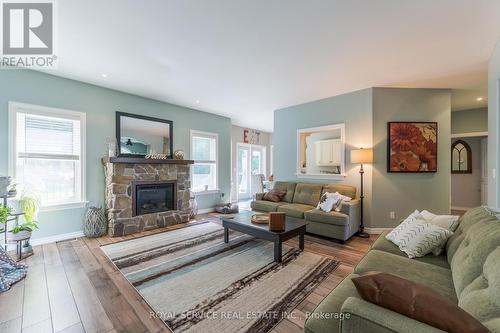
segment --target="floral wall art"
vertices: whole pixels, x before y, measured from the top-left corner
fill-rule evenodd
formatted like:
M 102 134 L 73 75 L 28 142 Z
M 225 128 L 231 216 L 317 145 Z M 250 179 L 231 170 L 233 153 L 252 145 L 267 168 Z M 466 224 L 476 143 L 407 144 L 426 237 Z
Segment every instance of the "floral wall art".
M 388 122 L 388 172 L 414 173 L 427 172 L 437 172 L 437 138 L 438 126 L 436 122 Z

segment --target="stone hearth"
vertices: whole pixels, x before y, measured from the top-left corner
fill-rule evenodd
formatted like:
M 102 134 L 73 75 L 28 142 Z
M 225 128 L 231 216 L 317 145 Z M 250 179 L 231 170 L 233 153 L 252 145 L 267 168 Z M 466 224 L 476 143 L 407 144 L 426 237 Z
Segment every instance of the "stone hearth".
M 105 195 L 108 224 L 108 235 L 113 236 L 121 236 L 175 224 L 188 222 L 190 211 L 189 202 L 190 190 L 190 168 L 184 160 L 177 163 L 171 160 L 162 163 L 158 161 L 150 161 L 146 160 L 135 163 L 113 161 L 109 159 L 103 159 L 106 187 Z M 132 181 L 164 182 L 173 180 L 177 181 L 177 210 L 134 216 L 132 210 Z

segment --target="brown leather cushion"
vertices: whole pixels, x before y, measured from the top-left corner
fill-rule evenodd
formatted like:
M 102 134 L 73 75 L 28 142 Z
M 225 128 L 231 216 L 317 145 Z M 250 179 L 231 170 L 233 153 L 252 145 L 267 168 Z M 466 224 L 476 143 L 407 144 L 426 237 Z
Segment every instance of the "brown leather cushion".
M 272 189 L 274 190 L 272 190 L 268 192 L 263 196 L 263 200 L 268 201 L 276 202 L 280 202 L 283 199 L 287 192 L 286 191 L 276 190 Z
M 378 272 L 369 272 L 358 277 L 352 278 L 354 284 L 361 297 L 367 301 L 399 313 L 447 332 L 456 333 L 476 333 L 491 332 L 467 312 L 435 292 L 431 289 L 413 282 L 388 273 Z

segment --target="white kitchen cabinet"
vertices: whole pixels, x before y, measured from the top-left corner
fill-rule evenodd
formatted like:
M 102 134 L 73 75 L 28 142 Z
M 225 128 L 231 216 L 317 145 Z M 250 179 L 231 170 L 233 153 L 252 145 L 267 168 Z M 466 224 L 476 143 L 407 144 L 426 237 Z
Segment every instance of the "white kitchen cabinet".
M 320 140 L 315 142 L 315 148 L 316 166 L 340 166 L 342 161 L 341 160 L 341 155 L 342 143 L 340 139 L 331 139 L 327 140 Z

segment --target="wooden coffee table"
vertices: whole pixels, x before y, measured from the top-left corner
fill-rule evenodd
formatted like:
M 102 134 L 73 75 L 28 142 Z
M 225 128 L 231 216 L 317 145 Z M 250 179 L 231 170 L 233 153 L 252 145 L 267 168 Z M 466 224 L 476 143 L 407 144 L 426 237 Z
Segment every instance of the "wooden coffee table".
M 285 230 L 281 232 L 269 231 L 269 224 L 257 224 L 251 222 L 251 216 L 257 213 L 250 211 L 244 211 L 237 214 L 226 217 L 222 217 L 222 224 L 224 228 L 224 242 L 229 243 L 229 229 L 237 231 L 262 239 L 274 242 L 274 262 L 282 262 L 282 243 L 287 240 L 296 236 L 299 236 L 299 247 L 302 251 L 304 248 L 304 237 L 306 230 L 306 223 L 304 219 L 290 217 L 286 216 Z

